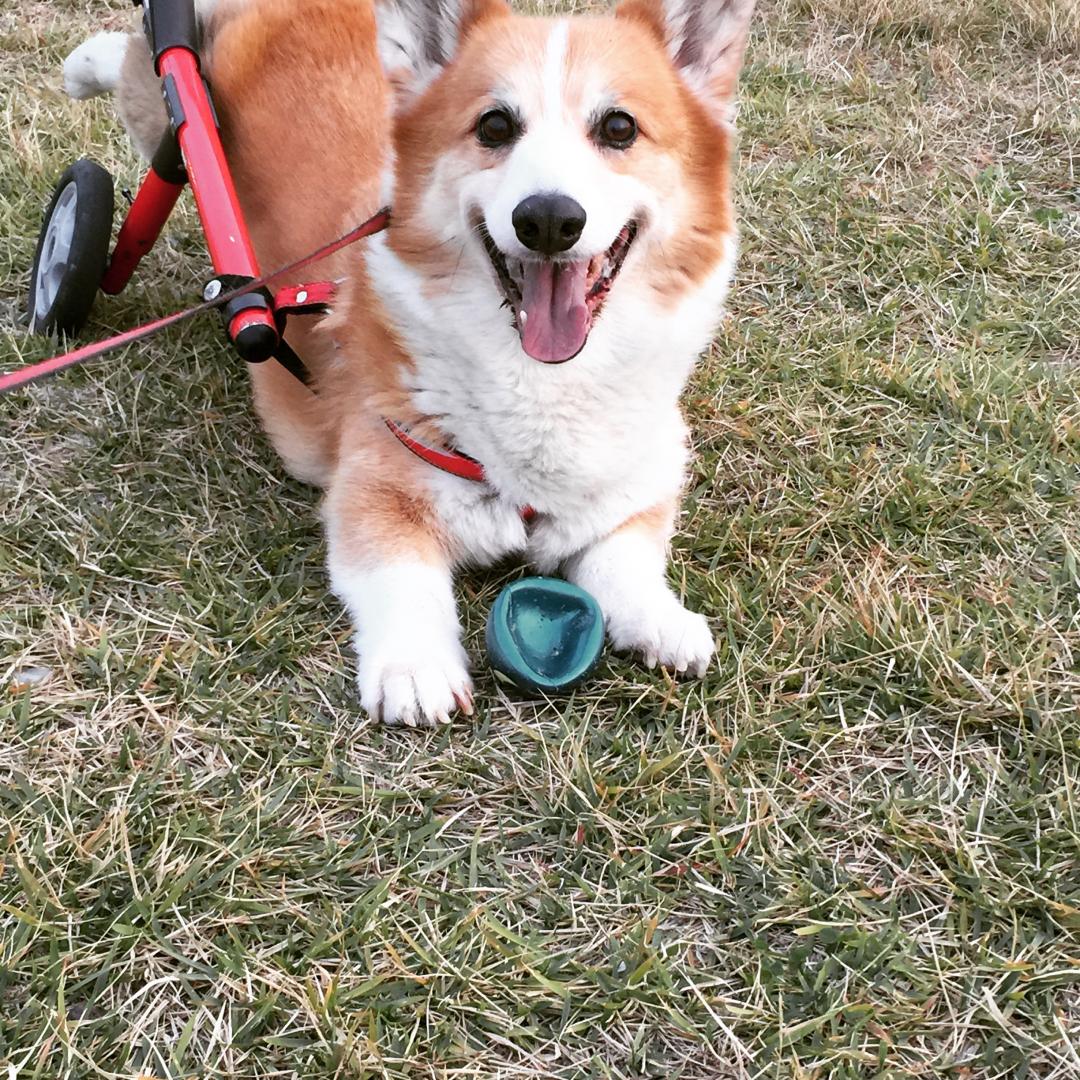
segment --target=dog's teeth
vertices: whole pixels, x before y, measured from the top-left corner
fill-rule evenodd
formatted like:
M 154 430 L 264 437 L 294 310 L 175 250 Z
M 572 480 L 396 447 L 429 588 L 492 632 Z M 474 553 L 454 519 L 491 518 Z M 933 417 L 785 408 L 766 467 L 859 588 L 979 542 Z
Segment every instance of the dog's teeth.
M 528 311 L 522 310 L 520 314 L 520 321 L 522 326 L 526 325 L 528 317 L 527 312 Z

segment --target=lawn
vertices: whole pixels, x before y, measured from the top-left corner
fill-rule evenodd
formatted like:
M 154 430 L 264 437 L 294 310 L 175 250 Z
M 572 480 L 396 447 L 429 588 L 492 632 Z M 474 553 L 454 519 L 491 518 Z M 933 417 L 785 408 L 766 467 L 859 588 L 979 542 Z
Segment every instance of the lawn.
M 482 666 L 483 613 L 517 567 L 468 576 L 459 587 L 477 676 L 477 716 L 433 732 L 382 730 L 357 713 L 347 621 L 328 593 L 314 492 L 286 478 L 251 415 L 243 372 L 209 319 L 0 401 L 0 1064 L 11 1078 L 724 1078 L 1080 1078 L 1080 12 L 1072 0 L 770 0 L 759 10 L 742 91 L 739 193 L 744 245 L 729 317 L 686 397 L 698 452 L 671 578 L 713 622 L 719 659 L 704 681 L 679 683 L 614 656 L 570 700 L 528 702 L 503 689 Z M 105 103 L 70 103 L 59 88 L 60 59 L 91 31 L 130 19 L 123 0 L 6 0 L 0 15 L 0 370 L 51 352 L 25 332 L 21 308 L 39 219 L 53 181 L 71 159 L 88 153 L 133 189 L 140 171 Z M 209 269 L 188 201 L 130 290 L 95 306 L 88 340 L 193 302 Z

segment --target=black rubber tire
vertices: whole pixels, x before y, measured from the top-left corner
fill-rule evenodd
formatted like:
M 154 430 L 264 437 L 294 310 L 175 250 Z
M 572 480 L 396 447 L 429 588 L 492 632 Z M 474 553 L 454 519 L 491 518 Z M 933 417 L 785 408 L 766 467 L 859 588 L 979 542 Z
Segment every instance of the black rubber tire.
M 45 212 L 32 267 L 28 303 L 31 330 L 36 333 L 74 335 L 85 325 L 108 261 L 114 206 L 114 191 L 112 177 L 103 167 L 88 159 L 79 159 L 65 171 L 56 185 L 52 198 Z M 64 213 L 73 214 L 69 248 L 62 262 L 57 263 L 51 283 L 43 281 L 39 272 L 50 238 L 50 225 L 61 199 L 72 184 L 74 188 L 74 210 L 70 209 L 70 195 L 66 196 Z M 55 289 L 55 293 L 42 311 L 37 311 L 41 285 Z M 54 251 L 58 240 L 54 232 L 50 248 Z

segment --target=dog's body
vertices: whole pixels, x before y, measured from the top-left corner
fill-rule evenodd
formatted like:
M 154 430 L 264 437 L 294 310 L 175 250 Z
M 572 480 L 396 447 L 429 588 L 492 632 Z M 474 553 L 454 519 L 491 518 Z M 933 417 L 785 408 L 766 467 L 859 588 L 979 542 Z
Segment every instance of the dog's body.
M 214 16 L 207 60 L 228 157 L 262 267 L 285 264 L 392 201 L 393 226 L 361 251 L 347 251 L 317 273 L 345 278 L 339 305 L 319 327 L 289 336 L 316 378 L 315 395 L 273 363 L 253 368 L 254 395 L 263 424 L 291 472 L 323 487 L 331 582 L 356 621 L 361 703 L 390 722 L 431 723 L 471 704 L 470 683 L 452 593 L 452 567 L 522 554 L 544 573 L 559 570 L 598 597 L 614 645 L 680 671 L 704 672 L 713 649 L 706 621 L 684 609 L 665 583 L 665 561 L 688 452 L 678 398 L 720 315 L 735 253 L 727 119 L 752 0 L 625 0 L 614 15 L 549 19 L 512 16 L 501 0 L 227 0 Z M 122 63 L 104 37 L 76 50 L 65 72 L 76 95 L 114 88 L 144 151 L 162 124 L 159 105 L 147 112 L 148 57 L 141 39 L 128 39 Z M 385 418 L 406 426 L 426 443 L 451 446 L 484 464 L 483 485 L 449 474 L 410 454 L 386 428 Z

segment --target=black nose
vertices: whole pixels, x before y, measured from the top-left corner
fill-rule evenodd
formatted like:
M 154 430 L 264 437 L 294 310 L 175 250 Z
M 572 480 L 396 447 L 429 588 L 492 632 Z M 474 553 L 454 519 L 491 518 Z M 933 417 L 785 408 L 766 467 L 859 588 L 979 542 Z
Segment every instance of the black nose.
M 579 240 L 586 223 L 586 212 L 573 198 L 559 194 L 538 194 L 527 197 L 518 204 L 512 215 L 512 222 L 518 237 L 522 244 L 529 249 L 549 256 L 569 250 Z

